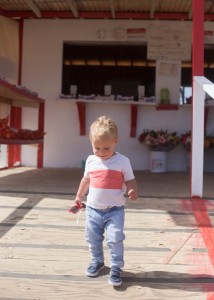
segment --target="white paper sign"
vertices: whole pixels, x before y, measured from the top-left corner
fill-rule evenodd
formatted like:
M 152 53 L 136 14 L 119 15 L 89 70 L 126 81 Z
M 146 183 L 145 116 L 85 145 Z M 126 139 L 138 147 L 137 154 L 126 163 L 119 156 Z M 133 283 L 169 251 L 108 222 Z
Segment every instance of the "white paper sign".
M 178 60 L 187 61 L 191 60 L 191 40 L 189 37 L 189 32 L 182 27 L 178 28 L 168 25 L 156 26 L 158 25 L 153 25 L 148 28 L 147 36 L 148 40 L 147 58 L 151 60 Z
M 204 31 L 204 43 L 209 44 L 213 44 L 214 42 L 214 32 L 211 30 L 208 30 Z

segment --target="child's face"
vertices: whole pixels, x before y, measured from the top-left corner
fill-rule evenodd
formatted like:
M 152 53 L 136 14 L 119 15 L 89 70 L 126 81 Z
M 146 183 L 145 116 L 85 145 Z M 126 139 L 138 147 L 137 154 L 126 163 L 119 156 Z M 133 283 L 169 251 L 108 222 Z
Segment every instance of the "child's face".
M 103 160 L 106 160 L 113 156 L 115 154 L 115 150 L 117 142 L 117 138 L 110 139 L 100 138 L 93 138 L 91 141 L 93 152 L 96 156 Z

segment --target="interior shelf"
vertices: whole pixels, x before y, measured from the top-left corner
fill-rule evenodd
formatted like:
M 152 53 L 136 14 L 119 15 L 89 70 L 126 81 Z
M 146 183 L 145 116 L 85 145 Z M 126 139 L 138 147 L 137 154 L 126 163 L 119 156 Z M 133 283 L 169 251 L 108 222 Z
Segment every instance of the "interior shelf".
M 65 98 L 60 98 L 60 100 L 72 100 L 76 102 L 82 102 L 88 104 L 86 103 L 103 104 L 112 104 L 127 105 L 131 104 L 140 105 L 151 106 L 155 106 L 156 104 L 156 102 L 152 102 L 136 101 L 130 101 L 126 100 L 122 101 L 116 100 L 105 100 L 93 99 L 95 100 L 87 99 L 75 99 L 71 98 L 63 99 Z
M 156 109 L 159 110 L 178 110 L 179 106 L 180 105 L 174 104 L 158 104 L 157 106 L 156 104 Z

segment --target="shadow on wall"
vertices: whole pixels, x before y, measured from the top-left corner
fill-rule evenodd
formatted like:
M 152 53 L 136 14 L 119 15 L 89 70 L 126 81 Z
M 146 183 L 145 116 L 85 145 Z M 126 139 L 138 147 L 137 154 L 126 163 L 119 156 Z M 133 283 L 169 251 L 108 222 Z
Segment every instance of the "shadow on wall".
M 18 75 L 18 64 L 17 64 L 10 60 L 5 58 L 5 57 L 0 56 L 0 68 L 1 72 L 0 77 L 7 79 L 11 82 L 9 83 L 18 83 L 16 82 Z

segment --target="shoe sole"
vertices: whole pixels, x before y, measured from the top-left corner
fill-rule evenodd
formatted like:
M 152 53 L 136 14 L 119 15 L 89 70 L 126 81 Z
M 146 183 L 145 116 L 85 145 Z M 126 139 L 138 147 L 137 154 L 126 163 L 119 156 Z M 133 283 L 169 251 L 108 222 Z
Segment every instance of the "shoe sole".
M 120 286 L 122 283 L 122 281 L 117 283 L 115 282 L 111 282 L 113 281 L 108 280 L 109 285 L 114 286 Z
M 89 277 L 96 277 L 99 273 L 101 270 L 105 268 L 105 265 L 103 266 L 95 273 L 90 273 L 86 271 L 86 275 Z

